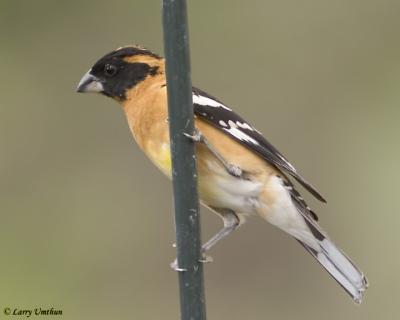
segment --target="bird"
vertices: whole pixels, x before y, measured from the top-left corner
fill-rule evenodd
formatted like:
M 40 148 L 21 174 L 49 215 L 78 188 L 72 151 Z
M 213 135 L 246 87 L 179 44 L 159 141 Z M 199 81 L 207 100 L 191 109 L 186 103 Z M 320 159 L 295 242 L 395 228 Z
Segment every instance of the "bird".
M 295 238 L 341 286 L 357 304 L 362 303 L 363 295 L 369 284 L 363 273 L 342 250 L 338 248 L 318 224 L 318 218 L 314 211 L 310 208 L 293 183 L 293 178 L 317 199 L 323 202 L 327 202 L 317 189 L 303 178 L 292 164 L 253 126 L 220 100 L 193 86 L 192 93 L 195 129 L 194 133 L 184 133 L 195 145 L 200 203 L 218 215 L 223 221 L 223 228 L 201 247 L 204 254 L 219 241 L 227 236 L 243 224 L 248 216 L 258 216 Z M 76 92 L 87 93 L 98 93 L 111 98 L 121 105 L 126 117 L 132 135 L 141 149 L 155 165 L 167 176 L 171 178 L 171 163 L 165 58 L 140 45 L 128 45 L 109 52 L 98 60 L 81 79 Z

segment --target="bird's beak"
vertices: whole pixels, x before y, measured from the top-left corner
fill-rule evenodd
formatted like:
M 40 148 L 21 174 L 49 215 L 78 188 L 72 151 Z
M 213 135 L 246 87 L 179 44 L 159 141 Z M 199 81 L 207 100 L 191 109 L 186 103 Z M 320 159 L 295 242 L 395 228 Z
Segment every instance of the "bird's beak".
M 101 81 L 96 77 L 90 74 L 91 70 L 89 70 L 82 78 L 79 83 L 77 87 L 77 92 L 85 93 L 88 92 L 92 92 L 99 93 L 104 91 L 104 88 Z

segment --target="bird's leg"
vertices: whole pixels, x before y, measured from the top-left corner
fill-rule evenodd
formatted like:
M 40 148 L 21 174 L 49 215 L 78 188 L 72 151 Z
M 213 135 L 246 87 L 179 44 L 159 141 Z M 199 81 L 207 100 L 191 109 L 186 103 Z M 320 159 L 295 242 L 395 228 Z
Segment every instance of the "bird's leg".
M 208 149 L 222 164 L 230 175 L 237 177 L 242 177 L 243 172 L 241 168 L 228 162 L 216 149 L 206 138 L 198 129 L 195 129 L 194 135 L 189 135 L 191 134 L 184 133 L 184 135 L 190 139 L 195 142 L 203 143 Z
M 228 209 L 221 209 L 211 208 L 218 214 L 222 217 L 224 225 L 224 227 L 216 234 L 204 244 L 202 246 L 202 250 L 203 254 L 213 247 L 219 241 L 227 236 L 232 232 L 239 226 L 240 222 L 240 220 L 236 213 L 232 210 Z
M 240 224 L 240 219 L 233 210 L 227 209 L 222 209 L 210 207 L 209 208 L 218 214 L 223 219 L 224 227 L 216 234 L 204 244 L 202 246 L 202 258 L 198 261 L 204 263 L 208 263 L 213 261 L 212 257 L 206 255 L 206 252 L 218 242 L 227 236 L 237 228 Z M 174 271 L 183 272 L 187 269 L 179 268 L 178 263 L 176 258 L 170 265 L 170 266 Z

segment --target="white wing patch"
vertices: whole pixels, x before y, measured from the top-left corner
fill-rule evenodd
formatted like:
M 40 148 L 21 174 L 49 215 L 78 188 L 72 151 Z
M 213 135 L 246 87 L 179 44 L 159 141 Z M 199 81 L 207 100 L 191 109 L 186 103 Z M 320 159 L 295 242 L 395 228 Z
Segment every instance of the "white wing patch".
M 196 104 L 200 104 L 198 105 L 213 107 L 218 108 L 222 108 L 227 110 L 232 111 L 232 110 L 221 103 L 218 102 L 210 98 L 204 96 L 193 94 L 193 103 Z
M 252 126 L 247 123 L 243 122 L 241 123 L 240 121 L 236 121 L 237 126 L 241 128 L 246 129 L 250 131 L 254 131 L 261 135 L 263 134 L 258 130 Z
M 257 140 L 250 136 L 242 130 L 247 130 L 253 132 L 257 130 L 245 122 L 229 120 L 228 123 L 222 119 L 218 121 L 218 124 L 222 129 L 241 141 L 249 142 L 255 145 L 259 145 L 259 142 Z M 222 108 L 228 111 L 233 111 L 221 103 L 213 99 L 199 94 L 193 93 L 193 103 L 199 105 L 206 107 L 218 108 Z M 202 114 L 205 116 L 208 114 Z
M 229 133 L 233 136 L 242 141 L 250 142 L 256 145 L 259 145 L 258 141 L 248 135 L 242 131 L 240 129 L 231 119 L 230 121 L 229 119 L 228 124 L 230 128 L 222 128 Z
M 225 121 L 221 120 L 220 119 L 219 123 L 221 126 L 226 127 L 228 126 Z
M 254 128 L 248 124 L 243 122 L 242 124 L 240 121 L 236 121 L 236 125 L 241 128 L 246 129 L 252 131 L 254 131 Z

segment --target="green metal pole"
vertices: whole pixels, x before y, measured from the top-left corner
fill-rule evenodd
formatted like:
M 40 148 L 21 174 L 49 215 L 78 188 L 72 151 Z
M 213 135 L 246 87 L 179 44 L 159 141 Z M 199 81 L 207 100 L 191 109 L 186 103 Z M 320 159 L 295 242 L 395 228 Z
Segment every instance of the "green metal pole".
M 190 75 L 190 62 L 186 0 L 163 0 L 163 10 L 164 44 L 166 60 L 166 68 L 169 114 L 170 137 L 171 141 L 172 171 L 175 211 L 176 237 L 178 266 L 180 270 L 179 275 L 181 314 L 181 320 L 206 320 L 203 270 L 201 260 L 201 239 L 199 209 L 197 190 L 197 176 L 194 143 L 184 136 L 184 133 L 192 134 L 194 128 L 192 94 L 192 87 Z

